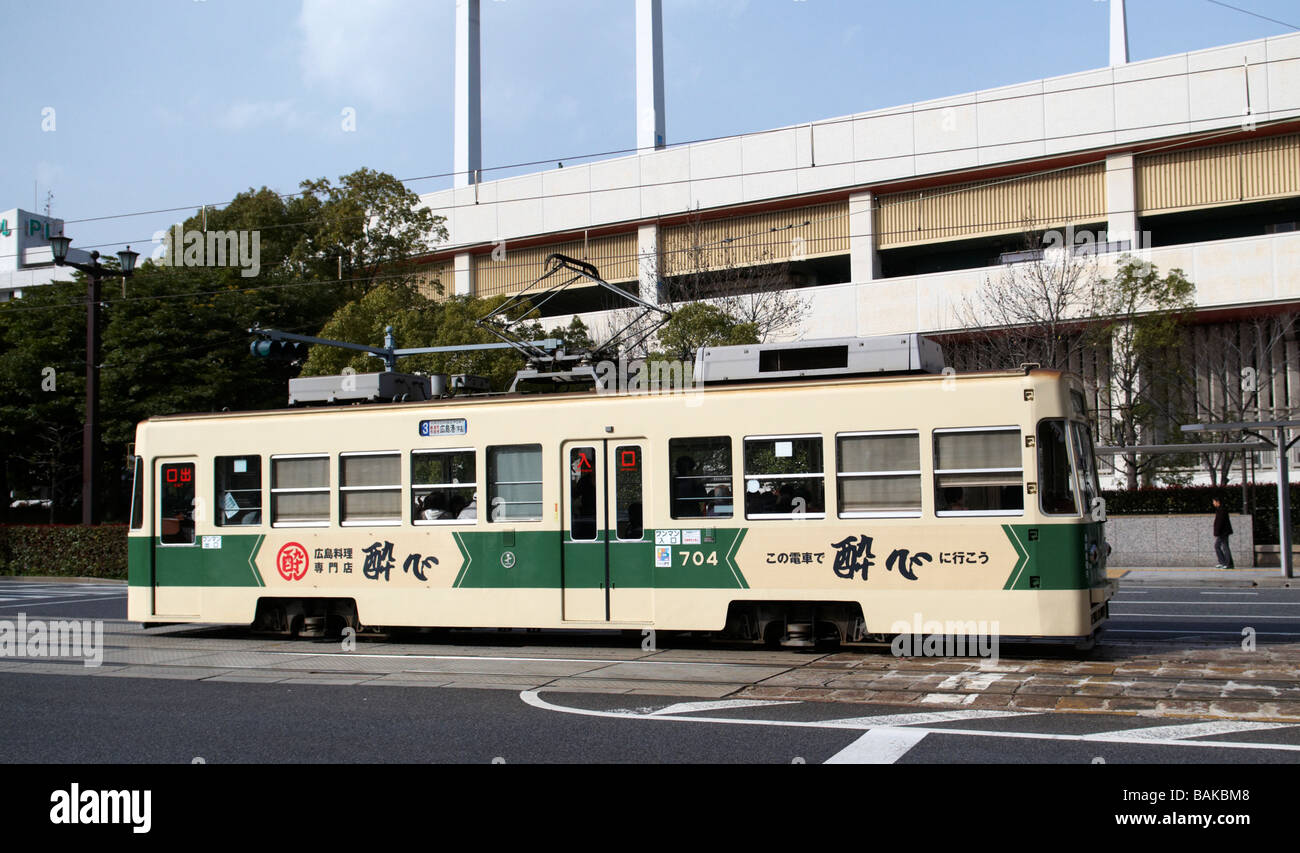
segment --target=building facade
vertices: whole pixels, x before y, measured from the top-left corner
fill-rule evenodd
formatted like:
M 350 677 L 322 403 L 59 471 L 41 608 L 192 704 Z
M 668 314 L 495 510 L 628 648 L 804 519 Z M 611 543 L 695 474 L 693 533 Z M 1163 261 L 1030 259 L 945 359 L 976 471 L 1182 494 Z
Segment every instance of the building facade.
M 1259 393 L 1245 403 L 1263 418 L 1300 414 L 1300 357 L 1288 319 L 1300 302 L 1300 36 L 1291 34 L 728 138 L 655 149 L 628 156 L 428 193 L 420 201 L 446 220 L 450 241 L 427 258 L 429 273 L 449 292 L 484 296 L 518 293 L 540 276 L 545 256 L 558 251 L 594 263 L 607 281 L 670 302 L 672 281 L 701 270 L 767 270 L 802 302 L 804 321 L 778 336 L 812 338 L 918 332 L 942 336 L 963 332 L 961 305 L 979 300 L 987 282 L 1009 263 L 1025 262 L 1025 236 L 1059 235 L 1089 255 L 1104 278 L 1129 254 L 1154 264 L 1162 273 L 1179 267 L 1196 286 L 1193 344 L 1199 353 L 1227 347 L 1237 354 L 1224 371 L 1258 370 Z M 609 305 L 591 288 L 551 304 L 555 325 L 577 315 L 598 328 Z M 1094 373 L 1099 410 L 1107 407 L 1105 371 Z M 1214 399 L 1214 378 L 1198 377 L 1198 396 Z M 1260 331 L 1259 317 L 1283 317 L 1281 330 Z

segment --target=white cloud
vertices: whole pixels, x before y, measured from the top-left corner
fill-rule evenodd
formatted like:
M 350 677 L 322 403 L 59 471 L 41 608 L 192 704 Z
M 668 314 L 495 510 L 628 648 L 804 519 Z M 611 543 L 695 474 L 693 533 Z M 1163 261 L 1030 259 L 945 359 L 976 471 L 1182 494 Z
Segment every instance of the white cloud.
M 324 87 L 340 98 L 341 106 L 356 100 L 386 110 L 400 109 L 428 87 L 433 76 L 433 56 L 446 56 L 454 47 L 454 32 L 448 30 L 437 4 L 404 0 L 304 0 L 298 22 L 301 37 L 300 62 L 305 83 Z

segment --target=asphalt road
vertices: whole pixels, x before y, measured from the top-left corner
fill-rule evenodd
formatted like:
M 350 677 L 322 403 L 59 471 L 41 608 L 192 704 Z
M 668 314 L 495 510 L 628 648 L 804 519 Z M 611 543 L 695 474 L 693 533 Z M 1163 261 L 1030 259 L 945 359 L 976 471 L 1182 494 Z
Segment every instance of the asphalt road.
M 697 648 L 649 661 L 635 661 L 635 644 L 616 636 L 559 637 L 543 634 L 481 635 L 467 647 L 452 649 L 435 643 L 387 647 L 346 660 L 350 668 L 400 666 L 395 675 L 416 677 L 419 662 L 437 658 L 437 674 L 491 662 L 529 672 L 536 667 L 622 666 L 623 681 L 550 681 L 546 684 L 583 684 L 582 690 L 512 685 L 508 673 L 471 690 L 459 674 L 424 683 L 332 683 L 327 664 L 346 657 L 311 641 L 253 644 L 236 629 L 145 633 L 125 623 L 110 623 L 142 642 L 126 655 L 163 654 L 147 678 L 138 678 L 126 662 L 119 669 L 85 670 L 76 662 L 48 662 L 41 669 L 0 661 L 0 761 L 47 763 L 327 762 L 426 763 L 1136 763 L 1251 765 L 1300 762 L 1300 722 L 1134 716 L 727 698 L 654 693 L 655 680 L 641 681 L 637 693 L 627 692 L 632 673 L 676 666 L 742 680 L 800 667 L 797 653 Z M 1140 637 L 1177 651 L 1190 640 L 1235 646 L 1249 627 L 1262 643 L 1292 643 L 1299 632 L 1300 590 L 1217 590 L 1198 587 L 1125 590 L 1114 600 L 1109 638 Z M 0 619 L 48 617 L 120 620 L 126 613 L 121 585 L 0 582 Z M 301 666 L 276 673 L 284 680 L 231 676 L 228 668 L 258 656 Z M 208 658 L 203 667 L 191 666 L 196 650 Z

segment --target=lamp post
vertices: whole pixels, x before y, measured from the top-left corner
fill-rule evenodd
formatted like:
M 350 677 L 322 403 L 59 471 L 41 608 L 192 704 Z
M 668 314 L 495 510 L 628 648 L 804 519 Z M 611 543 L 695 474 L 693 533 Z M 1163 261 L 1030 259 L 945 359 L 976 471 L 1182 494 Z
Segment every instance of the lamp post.
M 69 266 L 88 275 L 87 296 L 85 413 L 83 429 L 82 519 L 84 526 L 96 523 L 96 475 L 100 459 L 98 429 L 100 332 L 98 318 L 102 279 L 111 276 L 131 277 L 139 254 L 128 248 L 117 253 L 122 268 L 118 271 L 100 266 L 98 251 L 91 251 L 89 265 L 67 260 L 71 239 L 62 235 L 49 238 L 54 261 L 57 266 Z

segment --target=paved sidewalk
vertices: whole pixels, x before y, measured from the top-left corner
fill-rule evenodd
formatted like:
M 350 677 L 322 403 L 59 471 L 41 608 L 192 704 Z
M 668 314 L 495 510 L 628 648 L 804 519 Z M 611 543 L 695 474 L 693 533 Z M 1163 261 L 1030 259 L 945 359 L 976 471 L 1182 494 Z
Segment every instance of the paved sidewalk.
M 1261 587 L 1300 588 L 1300 577 L 1282 578 L 1280 567 L 1262 568 L 1242 568 L 1230 570 L 1196 567 L 1150 567 L 1118 568 L 1112 567 L 1107 569 L 1108 578 L 1119 580 L 1121 587 L 1126 585 L 1175 586 L 1198 585 L 1237 587 Z M 1300 566 L 1292 571 L 1300 576 Z

